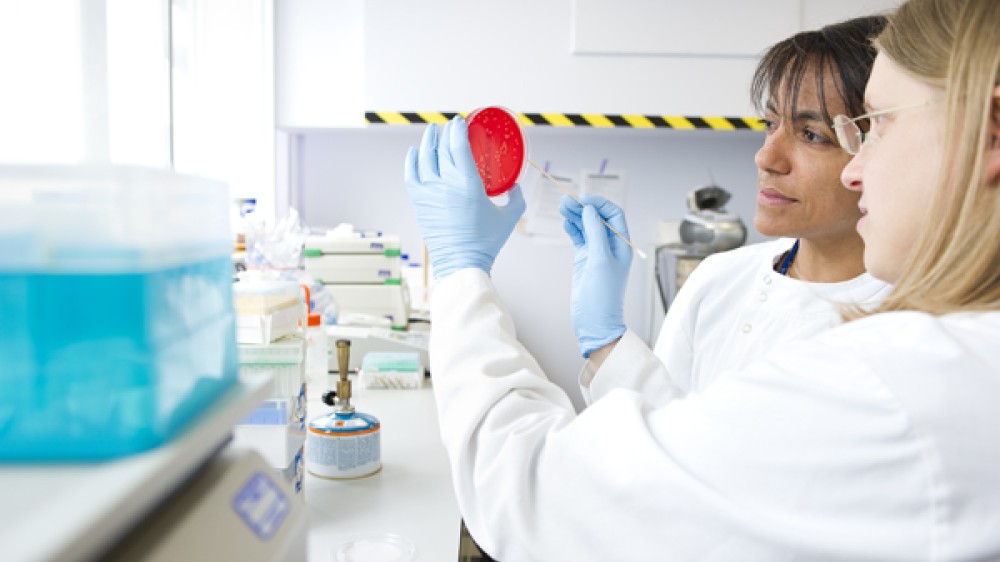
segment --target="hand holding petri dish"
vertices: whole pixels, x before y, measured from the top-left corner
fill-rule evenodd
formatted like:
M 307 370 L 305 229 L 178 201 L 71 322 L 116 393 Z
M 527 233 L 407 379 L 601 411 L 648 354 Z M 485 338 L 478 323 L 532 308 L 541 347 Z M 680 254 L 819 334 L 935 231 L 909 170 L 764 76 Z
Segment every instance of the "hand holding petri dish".
M 500 106 L 491 106 L 473 110 L 467 117 L 469 143 L 472 155 L 485 188 L 487 196 L 494 197 L 501 195 L 513 188 L 527 164 L 530 164 L 573 199 L 582 205 L 581 201 L 572 191 L 527 157 L 527 144 L 516 116 L 510 111 Z M 604 225 L 633 249 L 640 258 L 646 259 L 646 254 L 607 222 L 601 219 Z

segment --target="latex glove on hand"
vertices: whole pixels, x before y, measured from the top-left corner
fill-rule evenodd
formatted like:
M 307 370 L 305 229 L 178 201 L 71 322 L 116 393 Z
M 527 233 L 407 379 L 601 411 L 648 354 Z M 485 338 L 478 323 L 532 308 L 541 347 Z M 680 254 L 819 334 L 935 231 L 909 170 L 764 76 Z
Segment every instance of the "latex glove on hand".
M 571 302 L 572 321 L 582 355 L 586 358 L 594 351 L 619 339 L 627 331 L 624 319 L 624 298 L 632 257 L 632 249 L 601 222 L 601 217 L 625 236 L 629 236 L 624 213 L 617 205 L 599 196 L 585 194 L 581 198 L 584 206 L 565 195 L 559 209 L 564 218 L 564 229 L 570 237 L 575 249 Z
M 440 279 L 462 268 L 478 268 L 490 275 L 494 260 L 526 209 L 520 186 L 516 185 L 508 192 L 509 202 L 501 208 L 488 197 L 471 152 L 466 121 L 458 115 L 442 128 L 435 124 L 430 124 L 424 134 L 419 152 L 411 147 L 407 155 L 404 174 L 408 192 L 433 268 L 435 279 Z

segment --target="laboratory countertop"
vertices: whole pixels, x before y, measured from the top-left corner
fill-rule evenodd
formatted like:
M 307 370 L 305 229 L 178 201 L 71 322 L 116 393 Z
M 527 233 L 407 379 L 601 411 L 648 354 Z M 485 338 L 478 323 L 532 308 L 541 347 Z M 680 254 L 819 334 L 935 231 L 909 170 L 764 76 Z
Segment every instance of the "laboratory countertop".
M 26 562 L 60 561 L 65 562 L 92 560 L 102 555 L 183 483 L 230 438 L 232 427 L 268 397 L 272 387 L 271 376 L 256 376 L 241 381 L 224 395 L 195 422 L 171 442 L 146 452 L 113 461 L 75 464 L 0 464 L 0 542 L 3 560 Z
M 320 478 L 307 473 L 304 485 L 304 496 L 308 509 L 309 532 L 308 545 L 309 562 L 336 562 L 335 551 L 341 544 L 364 535 L 388 533 L 402 537 L 415 545 L 418 562 L 449 562 L 458 560 L 461 519 L 453 491 L 446 452 L 440 440 L 433 392 L 428 378 L 423 388 L 415 390 L 382 390 L 355 388 L 352 402 L 358 411 L 376 416 L 382 425 L 380 430 L 382 469 L 373 475 L 357 479 L 335 480 Z M 317 400 L 310 399 L 307 416 L 311 419 L 327 413 L 330 409 Z M 319 396 L 321 392 L 310 392 L 310 396 Z

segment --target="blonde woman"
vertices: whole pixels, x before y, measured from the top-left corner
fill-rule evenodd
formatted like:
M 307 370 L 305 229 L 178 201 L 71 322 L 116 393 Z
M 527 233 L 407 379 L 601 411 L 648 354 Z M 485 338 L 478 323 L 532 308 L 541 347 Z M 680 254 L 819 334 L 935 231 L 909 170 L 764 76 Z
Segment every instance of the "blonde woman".
M 719 378 L 703 391 L 653 408 L 634 390 L 613 390 L 579 414 L 514 337 L 512 323 L 488 276 L 489 266 L 524 206 L 494 207 L 477 181 L 462 119 L 456 119 L 440 137 L 433 126 L 420 150 L 408 155 L 407 187 L 433 259 L 447 265 L 432 302 L 431 362 L 443 441 L 450 455 L 458 504 L 472 536 L 491 556 L 506 562 L 538 560 L 659 560 L 768 561 L 781 560 L 1000 560 L 1000 319 L 1000 40 L 1000 3 L 995 0 L 909 0 L 876 41 L 879 51 L 866 92 L 866 115 L 834 118 L 843 147 L 856 155 L 843 174 L 844 186 L 859 193 L 866 268 L 896 288 L 878 309 L 812 338 L 792 343 Z M 608 238 L 593 206 L 583 208 L 585 235 Z

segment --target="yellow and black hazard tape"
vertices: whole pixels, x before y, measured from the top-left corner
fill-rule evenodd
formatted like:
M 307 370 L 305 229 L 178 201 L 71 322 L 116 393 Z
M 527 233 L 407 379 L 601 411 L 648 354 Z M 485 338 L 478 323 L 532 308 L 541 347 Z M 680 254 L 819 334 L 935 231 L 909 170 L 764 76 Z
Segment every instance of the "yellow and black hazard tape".
M 755 117 L 714 117 L 638 115 L 578 114 L 553 113 L 516 113 L 522 125 L 531 126 L 614 128 L 636 128 L 701 129 L 724 130 L 747 130 L 764 131 L 764 126 L 760 119 Z M 368 124 L 402 125 L 413 124 L 444 123 L 457 115 L 467 116 L 467 113 L 453 112 L 377 112 L 372 111 L 364 113 Z

